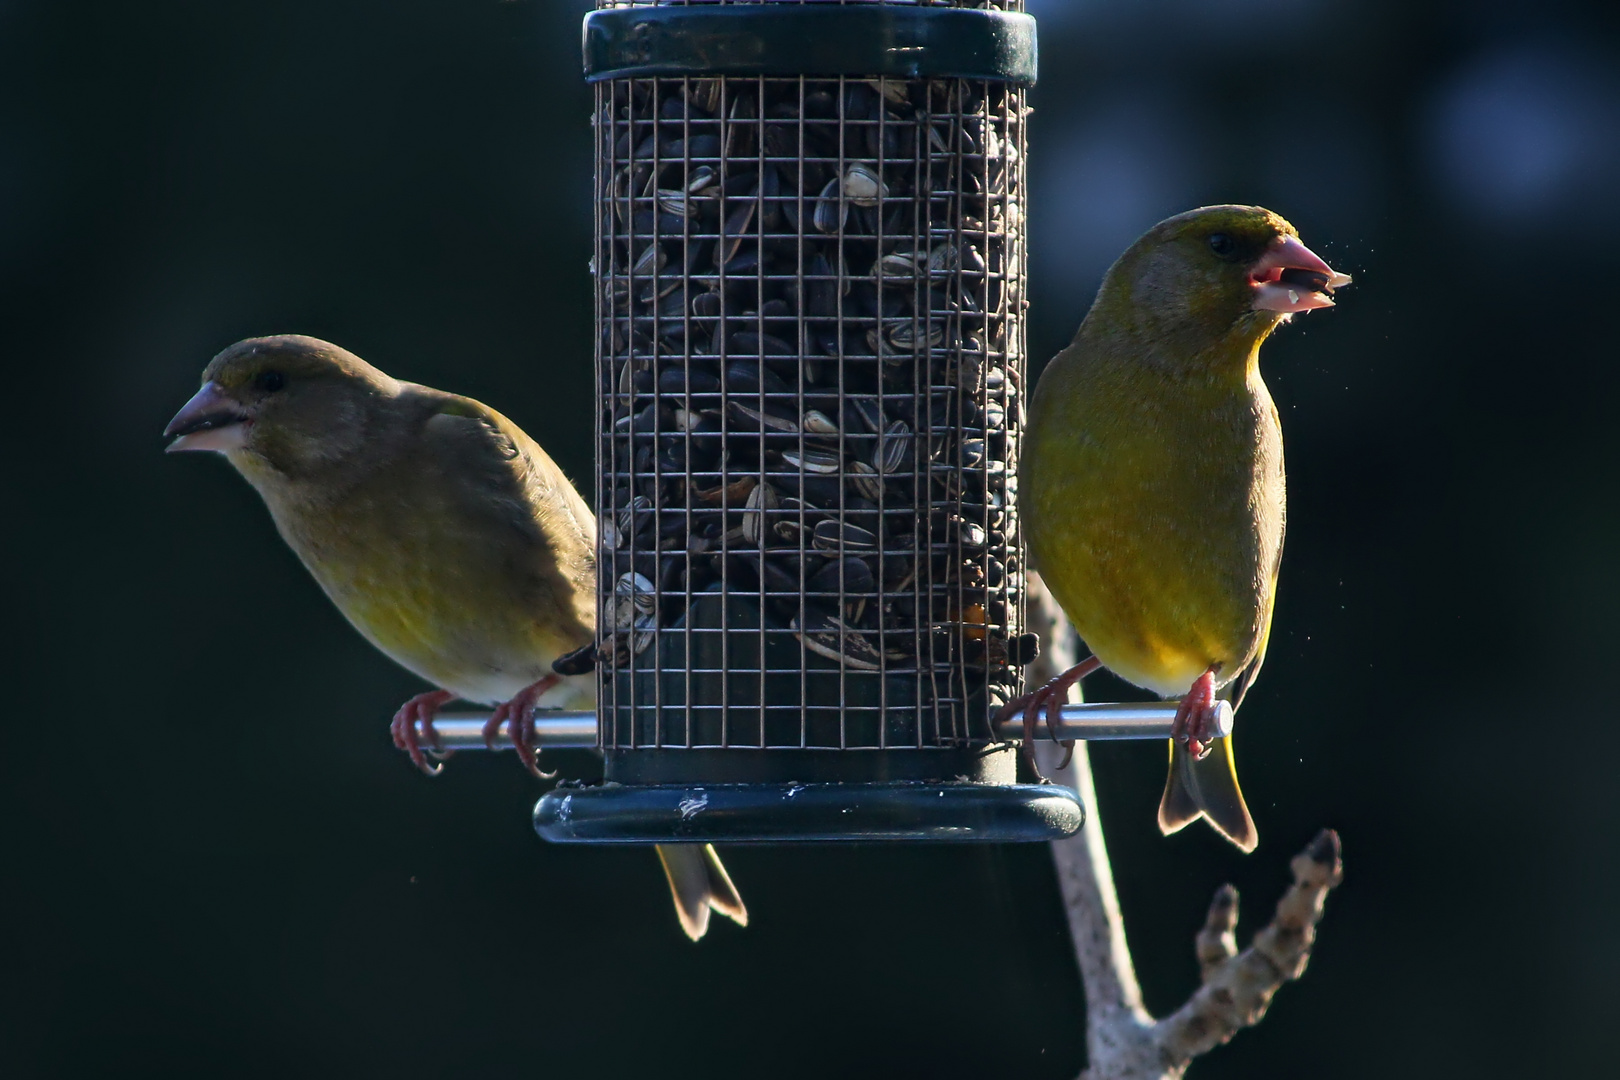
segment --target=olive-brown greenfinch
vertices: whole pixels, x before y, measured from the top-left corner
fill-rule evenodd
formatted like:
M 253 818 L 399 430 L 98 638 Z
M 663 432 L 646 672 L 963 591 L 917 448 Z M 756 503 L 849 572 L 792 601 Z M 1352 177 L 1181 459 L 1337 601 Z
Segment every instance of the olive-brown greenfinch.
M 420 744 L 437 745 L 432 717 L 454 697 L 497 707 L 484 733 L 489 742 L 504 720 L 524 764 L 536 774 L 532 714 L 537 701 L 594 707 L 594 677 L 562 678 L 551 669 L 554 659 L 592 643 L 595 625 L 595 520 L 584 500 L 544 451 L 509 419 L 475 400 L 394 379 L 340 347 L 309 337 L 290 335 L 243 340 L 218 354 L 203 371 L 203 386 L 168 426 L 169 450 L 220 451 L 264 498 L 280 533 L 349 621 L 382 652 L 439 689 L 415 696 L 395 715 L 394 741 L 431 774 Z M 705 933 L 711 907 L 745 925 L 747 912 L 712 847 L 680 844 L 659 849 L 683 928 L 694 940 Z
M 1304 247 L 1290 223 L 1262 207 L 1223 205 L 1189 211 L 1155 225 L 1113 264 L 1073 342 L 1048 364 L 1032 397 L 1021 469 L 1024 527 L 1033 563 L 1095 657 L 1035 693 L 1027 715 L 1061 700 L 1073 680 L 1098 664 L 1165 697 L 1180 697 L 1159 824 L 1167 834 L 1202 816 L 1243 851 L 1253 850 L 1258 836 L 1237 781 L 1230 737 L 1214 739 L 1220 699 L 1236 708 L 1264 660 L 1284 535 L 1284 444 L 1276 410 L 1258 369 L 1259 347 L 1272 330 L 1298 312 L 1332 306 L 1331 290 L 1350 281 Z

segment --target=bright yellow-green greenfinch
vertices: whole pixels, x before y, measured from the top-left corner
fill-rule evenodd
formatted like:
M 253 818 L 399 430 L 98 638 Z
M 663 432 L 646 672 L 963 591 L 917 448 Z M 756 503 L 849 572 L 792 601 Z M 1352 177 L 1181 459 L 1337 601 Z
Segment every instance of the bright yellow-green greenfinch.
M 1275 407 L 1259 372 L 1258 351 L 1269 333 L 1296 313 L 1332 306 L 1331 291 L 1349 282 L 1303 245 L 1289 222 L 1264 208 L 1223 204 L 1189 211 L 1155 225 L 1113 264 L 1075 338 L 1046 368 L 1032 397 L 1021 467 L 1022 519 L 1033 563 L 1094 656 L 1027 698 L 1029 721 L 1043 700 L 1053 709 L 1076 679 L 1099 665 L 1164 697 L 1180 697 L 1171 743 L 1171 768 L 1158 815 L 1162 832 L 1172 833 L 1201 816 L 1245 852 L 1259 841 L 1236 777 L 1231 738 L 1216 738 L 1223 699 L 1236 708 L 1265 658 L 1284 532 L 1285 494 L 1282 432 Z
M 506 417 L 475 400 L 396 380 L 338 346 L 309 337 L 290 335 L 243 340 L 223 351 L 205 367 L 202 387 L 168 425 L 169 451 L 220 451 L 263 497 L 280 533 L 349 621 L 383 653 L 438 688 L 410 699 L 393 719 L 394 741 L 432 775 L 421 745 L 438 746 L 432 718 L 442 705 L 456 698 L 498 707 L 484 731 L 489 743 L 504 720 L 525 766 L 536 773 L 532 713 L 537 702 L 595 707 L 594 677 L 563 678 L 551 669 L 555 659 L 592 643 L 595 625 L 595 519 L 573 485 L 539 446 Z M 658 848 L 683 929 L 694 940 L 705 934 L 711 908 L 746 926 L 746 909 L 712 847 L 675 844 Z

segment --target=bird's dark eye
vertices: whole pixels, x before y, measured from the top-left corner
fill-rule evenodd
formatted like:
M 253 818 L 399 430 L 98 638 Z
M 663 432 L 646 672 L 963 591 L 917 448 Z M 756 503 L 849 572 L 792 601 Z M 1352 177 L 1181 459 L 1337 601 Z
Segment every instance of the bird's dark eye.
M 259 374 L 255 380 L 257 388 L 266 393 L 273 393 L 282 390 L 286 383 L 286 378 L 282 372 L 271 370 Z
M 1232 256 L 1236 251 L 1237 246 L 1232 237 L 1224 233 L 1216 233 L 1209 236 L 1208 243 L 1212 251 L 1218 256 L 1224 258 Z

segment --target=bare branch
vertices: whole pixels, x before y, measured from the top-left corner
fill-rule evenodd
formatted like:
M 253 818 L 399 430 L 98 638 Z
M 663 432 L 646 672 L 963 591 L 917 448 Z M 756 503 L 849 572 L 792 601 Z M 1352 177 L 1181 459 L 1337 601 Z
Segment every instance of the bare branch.
M 1086 743 L 1080 742 L 1067 766 L 1058 768 L 1062 755 L 1057 744 L 1045 743 L 1035 749 L 1042 771 L 1056 783 L 1075 788 L 1088 815 L 1086 825 L 1075 837 L 1053 843 L 1054 860 L 1085 993 L 1088 1034 L 1088 1061 L 1111 1058 L 1131 1044 L 1150 1045 L 1153 1020 L 1144 1007 L 1126 939 L 1099 814 Z M 1041 685 L 1078 661 L 1076 640 L 1065 617 L 1035 575 L 1031 573 L 1026 627 L 1040 636 L 1042 651 L 1027 675 L 1030 685 Z M 1094 1044 L 1100 1039 L 1115 1045 L 1103 1047 Z
M 1194 944 L 1203 984 L 1179 1010 L 1157 1022 L 1145 1010 L 1131 960 L 1097 806 L 1089 759 L 1082 741 L 1067 768 L 1057 770 L 1062 750 L 1050 742 L 1035 748 L 1041 767 L 1054 781 L 1075 787 L 1089 815 L 1086 827 L 1075 836 L 1051 845 L 1085 994 L 1088 1066 L 1080 1080 L 1170 1080 L 1182 1076 L 1192 1060 L 1262 1019 L 1275 991 L 1304 972 L 1327 893 L 1342 881 L 1339 839 L 1326 829 L 1290 864 L 1296 881 L 1278 903 L 1275 917 L 1240 954 L 1235 940 L 1239 894 L 1230 884 L 1218 888 Z M 1074 636 L 1060 610 L 1032 574 L 1027 625 L 1041 636 L 1043 651 L 1028 675 L 1031 683 L 1040 684 L 1078 660 Z
M 1242 1028 L 1255 1025 L 1263 1018 L 1273 995 L 1286 982 L 1298 978 L 1304 972 L 1327 893 L 1343 880 L 1339 838 L 1332 830 L 1323 830 L 1302 853 L 1291 860 L 1295 882 L 1279 902 L 1273 921 L 1256 934 L 1250 946 L 1242 952 L 1205 968 L 1204 983 L 1182 1007 L 1156 1024 L 1156 1036 L 1168 1059 L 1185 1063 L 1232 1038 Z M 1225 885 L 1212 905 L 1211 922 L 1216 918 L 1215 907 L 1224 902 L 1223 892 L 1230 895 L 1231 922 L 1235 924 L 1236 891 Z
M 1213 972 L 1221 963 L 1237 954 L 1235 932 L 1238 916 L 1238 892 L 1231 884 L 1225 884 L 1218 888 L 1211 902 L 1204 926 L 1194 942 L 1203 981 L 1208 982 Z

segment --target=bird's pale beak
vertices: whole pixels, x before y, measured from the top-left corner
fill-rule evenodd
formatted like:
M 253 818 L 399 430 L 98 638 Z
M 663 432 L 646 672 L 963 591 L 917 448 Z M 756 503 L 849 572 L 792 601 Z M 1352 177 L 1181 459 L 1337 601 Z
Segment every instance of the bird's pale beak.
M 249 421 L 239 402 L 222 392 L 212 380 L 202 386 L 169 423 L 164 432 L 165 437 L 173 437 L 173 441 L 166 447 L 166 452 L 187 451 L 209 451 L 224 452 L 241 447 L 245 442 Z
M 1287 314 L 1334 306 L 1330 295 L 1335 288 L 1351 283 L 1351 277 L 1333 270 L 1294 236 L 1284 236 L 1275 240 L 1250 270 L 1250 279 L 1256 293 L 1253 309 Z

